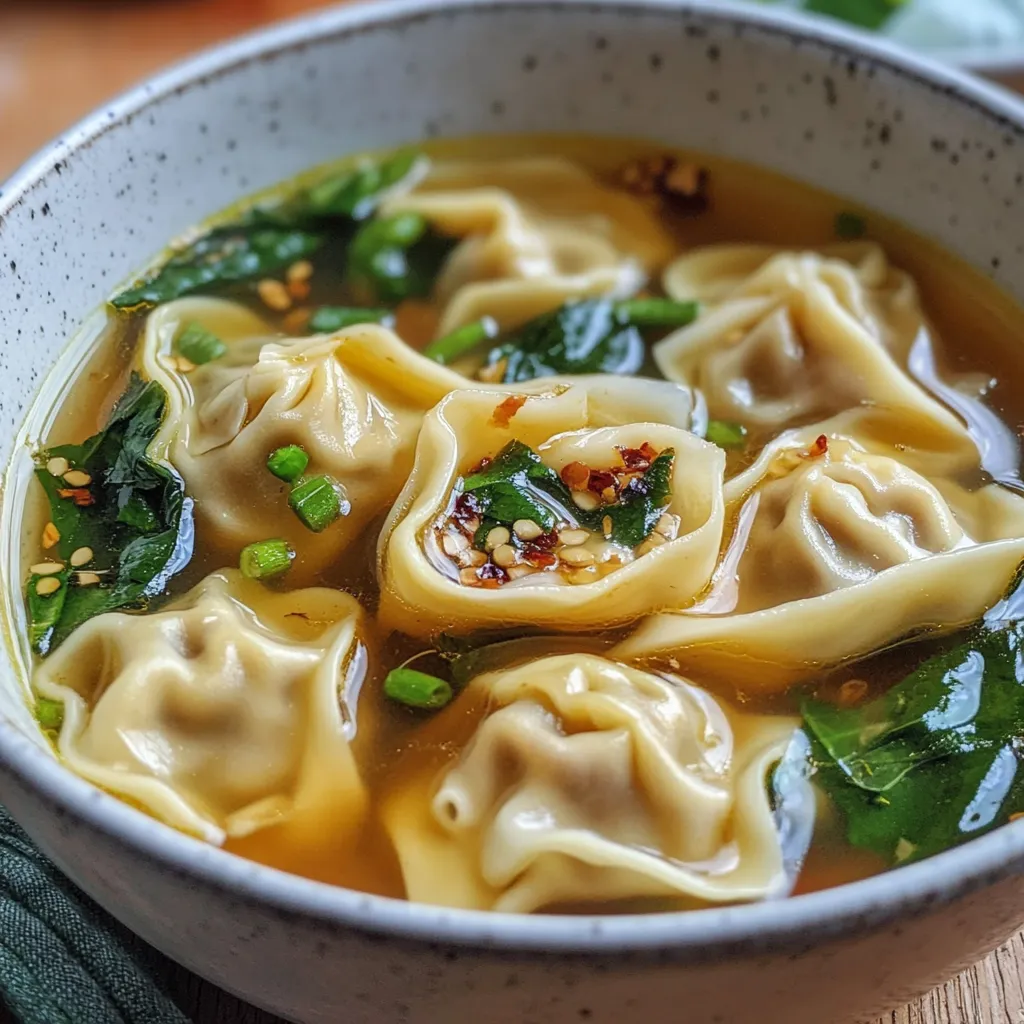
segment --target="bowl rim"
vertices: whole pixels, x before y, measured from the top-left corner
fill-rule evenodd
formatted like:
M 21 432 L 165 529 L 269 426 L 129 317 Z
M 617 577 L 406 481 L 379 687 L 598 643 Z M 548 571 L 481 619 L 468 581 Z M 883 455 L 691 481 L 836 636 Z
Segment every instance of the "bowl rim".
M 736 952 L 810 943 L 824 935 L 849 934 L 903 915 L 922 913 L 1017 872 L 1024 858 L 1024 819 L 928 859 L 869 878 L 813 893 L 766 902 L 657 914 L 610 916 L 519 915 L 444 908 L 365 893 L 315 881 L 251 862 L 177 831 L 80 779 L 0 712 L 0 765 L 61 816 L 76 819 L 168 872 L 202 882 L 234 898 L 332 927 L 451 947 L 468 947 L 536 954 L 555 952 L 585 955 L 666 950 L 703 960 Z M 281 55 L 327 38 L 347 36 L 392 25 L 463 12 L 532 8 L 552 10 L 586 9 L 630 13 L 670 13 L 797 39 L 843 56 L 865 60 L 965 104 L 1006 130 L 1024 137 L 1024 103 L 998 87 L 887 41 L 823 19 L 808 20 L 785 10 L 720 0 L 379 0 L 306 14 L 210 48 L 142 82 L 96 110 L 24 163 L 0 190 L 0 224 L 63 161 L 144 110 L 150 104 L 264 58 Z

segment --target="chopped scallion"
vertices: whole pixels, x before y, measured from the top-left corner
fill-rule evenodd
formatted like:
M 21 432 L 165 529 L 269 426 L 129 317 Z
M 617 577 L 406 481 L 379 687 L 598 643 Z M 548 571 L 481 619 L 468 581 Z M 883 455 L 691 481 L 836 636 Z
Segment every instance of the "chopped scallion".
M 837 237 L 843 240 L 854 240 L 862 238 L 866 233 L 867 227 L 865 219 L 860 215 L 847 211 L 841 211 L 836 215 L 834 227 Z
M 615 310 L 620 317 L 636 327 L 678 327 L 687 325 L 695 319 L 699 311 L 699 304 L 695 301 L 678 301 L 662 298 L 627 299 L 616 303 Z
M 60 731 L 64 718 L 64 703 L 44 697 L 39 697 L 36 702 L 35 709 L 35 716 L 41 727 L 45 730 Z
M 706 440 L 722 448 L 741 448 L 745 446 L 747 432 L 745 427 L 741 424 L 733 422 L 717 420 L 709 420 L 705 436 Z
M 298 445 L 289 445 L 273 451 L 267 460 L 267 468 L 275 476 L 288 483 L 294 483 L 305 471 L 309 462 L 309 458 L 306 452 Z
M 431 342 L 423 351 L 423 355 L 443 365 L 448 365 L 471 351 L 485 341 L 495 338 L 499 331 L 497 322 L 489 315 L 463 326 Z
M 289 568 L 295 554 L 283 539 L 269 539 L 250 544 L 243 549 L 240 555 L 239 567 L 243 575 L 250 579 L 267 579 L 281 574 Z
M 453 699 L 453 691 L 449 682 L 438 677 L 403 666 L 389 672 L 384 683 L 384 691 L 387 697 L 397 702 L 413 708 L 435 710 L 446 706 Z
M 390 310 L 382 308 L 344 307 L 324 306 L 315 310 L 308 323 L 309 333 L 329 334 L 357 324 L 375 323 L 391 327 L 395 319 Z
M 289 497 L 289 505 L 307 528 L 317 533 L 321 532 L 342 516 L 348 513 L 350 504 L 342 499 L 339 485 L 325 475 L 308 478 L 293 488 Z
M 224 355 L 227 351 L 227 345 L 218 337 L 196 322 L 190 322 L 184 326 L 175 343 L 178 353 L 192 363 L 198 366 L 212 361 Z

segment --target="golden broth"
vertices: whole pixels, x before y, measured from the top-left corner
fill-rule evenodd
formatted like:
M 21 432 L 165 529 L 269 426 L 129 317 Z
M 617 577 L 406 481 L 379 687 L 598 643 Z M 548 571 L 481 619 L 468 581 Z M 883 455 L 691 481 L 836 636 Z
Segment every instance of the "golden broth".
M 679 158 L 698 163 L 709 171 L 711 208 L 700 216 L 680 217 L 669 225 L 681 250 L 713 242 L 762 242 L 778 246 L 814 248 L 833 243 L 836 213 L 853 209 L 865 218 L 869 238 L 882 244 L 894 264 L 915 277 L 926 310 L 939 335 L 944 369 L 958 373 L 982 372 L 996 379 L 987 402 L 1011 428 L 1024 421 L 1024 380 L 1021 375 L 1020 338 L 1024 337 L 1024 312 L 985 277 L 899 225 L 825 193 L 754 168 L 713 157 L 678 152 Z M 457 756 L 486 710 L 481 704 L 462 708 L 459 727 L 440 733 L 430 718 L 390 703 L 381 694 L 385 674 L 425 647 L 404 637 L 374 636 L 372 613 L 376 605 L 375 542 L 382 520 L 375 521 L 341 563 L 323 569 L 321 583 L 351 591 L 365 607 L 371 665 L 361 691 L 355 754 L 374 809 L 392 788 L 398 771 L 405 783 L 414 775 L 425 793 L 442 768 Z M 283 846 L 272 827 L 226 843 L 226 848 L 254 860 L 328 882 L 399 897 L 404 893 L 398 861 L 382 824 L 372 811 L 355 849 L 339 849 L 330 835 L 321 835 L 309 849 Z M 122 389 L 143 319 L 138 317 L 112 325 L 61 407 L 47 444 L 77 441 L 99 429 Z M 631 159 L 652 155 L 650 143 L 570 137 L 488 138 L 428 143 L 423 148 L 432 158 L 498 158 L 544 155 L 563 155 L 614 183 L 617 171 Z M 875 855 L 849 849 L 837 828 L 821 822 L 796 891 L 806 892 L 863 877 L 883 869 Z M 838 700 L 839 686 L 854 676 L 866 680 L 869 694 L 878 694 L 923 658 L 921 646 L 882 654 L 818 681 L 820 696 Z M 397 332 L 410 344 L 421 347 L 432 338 L 439 312 L 427 302 L 406 302 L 397 313 Z M 767 698 L 735 693 L 728 680 L 701 677 L 694 682 L 752 711 L 793 714 L 795 696 Z M 172 583 L 178 594 L 221 566 L 211 559 L 199 535 L 192 565 Z M 37 495 L 26 510 L 26 565 L 40 558 L 37 540 L 47 513 Z M 294 314 L 276 315 L 261 305 L 252 287 L 240 286 L 221 293 L 247 303 L 285 332 L 295 325 Z M 309 303 L 330 302 L 337 284 L 321 280 Z M 743 466 L 744 456 L 731 455 L 730 474 Z M 530 653 L 546 653 L 543 640 Z M 566 639 L 551 647 L 565 650 Z

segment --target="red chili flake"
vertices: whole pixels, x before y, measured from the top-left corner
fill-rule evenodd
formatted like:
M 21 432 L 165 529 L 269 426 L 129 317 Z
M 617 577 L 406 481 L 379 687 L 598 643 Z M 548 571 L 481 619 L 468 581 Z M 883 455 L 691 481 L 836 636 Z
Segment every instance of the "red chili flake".
M 590 472 L 590 477 L 588 485 L 588 489 L 593 492 L 600 494 L 610 487 L 617 490 L 617 481 L 616 477 L 612 472 L 605 470 L 592 470 Z
M 477 578 L 481 581 L 480 585 L 489 589 L 495 588 L 508 581 L 509 577 L 505 570 L 492 562 L 488 562 L 477 570 Z
M 815 441 L 805 452 L 801 453 L 801 457 L 808 459 L 820 457 L 828 452 L 828 437 L 823 434 L 817 437 Z
M 470 492 L 464 492 L 456 500 L 452 514 L 452 519 L 459 523 L 464 523 L 479 516 L 480 511 L 478 502 L 474 494 Z
M 493 461 L 492 457 L 484 456 L 476 465 L 469 470 L 469 475 L 479 473 L 486 469 Z
M 622 446 L 616 446 L 625 467 L 631 470 L 645 471 L 659 454 L 648 442 L 644 442 L 640 448 L 630 448 Z
M 546 568 L 554 565 L 557 561 L 557 557 L 554 553 L 530 547 L 523 550 L 523 557 L 527 564 L 535 568 Z
M 91 492 L 86 488 L 79 488 L 63 489 L 56 491 L 61 498 L 67 499 L 68 498 L 73 499 L 75 505 L 81 507 L 91 506 L 95 503 L 95 499 Z
M 559 542 L 558 532 L 554 530 L 532 539 L 526 546 L 528 548 L 536 548 L 545 551 L 552 550 Z
M 512 395 L 501 402 L 495 409 L 492 415 L 492 423 L 501 428 L 506 428 L 522 406 L 527 402 L 527 395 Z
M 582 491 L 588 488 L 591 472 L 589 468 L 579 461 L 574 461 L 562 468 L 560 475 L 562 480 L 571 490 Z

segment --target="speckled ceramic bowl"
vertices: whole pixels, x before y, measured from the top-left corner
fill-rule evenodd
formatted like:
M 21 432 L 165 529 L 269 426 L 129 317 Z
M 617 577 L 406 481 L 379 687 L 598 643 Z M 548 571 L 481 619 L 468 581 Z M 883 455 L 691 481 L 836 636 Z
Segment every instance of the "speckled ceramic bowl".
M 186 226 L 245 194 L 338 154 L 427 136 L 552 130 L 649 136 L 762 164 L 897 216 L 991 274 L 1024 300 L 1024 107 L 990 87 L 838 28 L 805 25 L 749 5 L 567 0 L 414 0 L 344 8 L 223 47 L 147 84 L 87 120 L 26 167 L 0 195 L 0 401 L 3 459 L 38 435 L 38 422 L 18 433 L 25 409 L 75 329 L 115 287 Z M 17 644 L 0 667 L 0 796 L 45 851 L 78 883 L 125 923 L 171 956 L 226 988 L 294 1020 L 324 1024 L 478 1021 L 493 1024 L 644 1021 L 695 1024 L 821 1024 L 857 1021 L 911 998 L 999 943 L 1024 919 L 1024 821 L 923 863 L 857 884 L 781 902 L 650 917 L 512 917 L 448 911 L 361 895 L 261 868 L 176 833 L 70 775 L 36 741 L 22 701 Z M 15 500 L 4 507 L 0 534 L 8 545 L 15 535 Z M 7 631 L 17 627 L 11 581 L 5 580 Z

